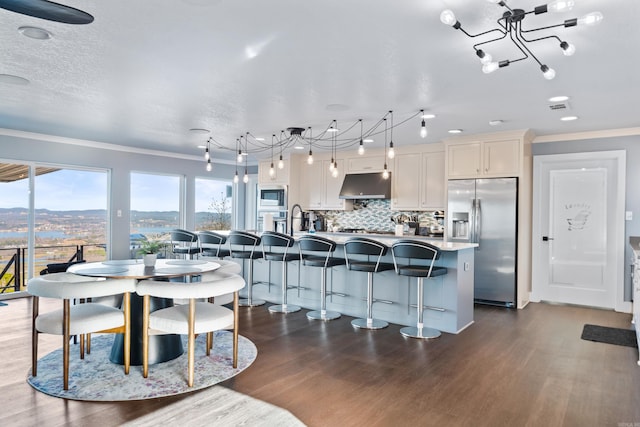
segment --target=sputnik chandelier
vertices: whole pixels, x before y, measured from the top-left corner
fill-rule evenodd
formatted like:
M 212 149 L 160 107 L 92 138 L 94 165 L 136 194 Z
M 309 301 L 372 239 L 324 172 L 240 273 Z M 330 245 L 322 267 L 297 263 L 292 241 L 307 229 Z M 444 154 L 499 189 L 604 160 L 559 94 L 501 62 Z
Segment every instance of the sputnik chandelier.
M 373 137 L 384 133 L 385 142 L 384 169 L 388 177 L 387 164 L 387 158 L 394 159 L 393 128 L 403 125 L 418 116 L 420 120 L 419 134 L 421 138 L 426 138 L 428 134 L 425 119 L 435 118 L 434 114 L 426 114 L 423 109 L 394 125 L 393 118 L 393 111 L 389 111 L 380 119 L 366 130 L 363 121 L 359 119 L 341 131 L 336 120 L 332 120 L 324 130 L 314 137 L 311 128 L 291 127 L 281 131 L 279 139 L 274 133 L 269 144 L 262 138 L 256 137 L 249 132 L 242 135 L 235 141 L 235 150 L 237 154 L 235 166 L 234 184 L 239 182 L 238 166 L 244 165 L 244 175 L 242 180 L 245 184 L 249 181 L 248 172 L 248 156 L 270 152 L 270 161 L 269 175 L 273 180 L 276 175 L 276 163 L 278 169 L 284 169 L 283 153 L 291 148 L 299 150 L 308 148 L 307 164 L 312 165 L 314 161 L 313 156 L 313 149 L 323 149 L 331 152 L 330 172 L 333 177 L 339 176 L 336 158 L 338 150 L 343 150 L 357 145 L 357 153 L 362 156 L 365 152 L 364 143 Z M 207 171 L 212 171 L 212 148 L 220 150 L 231 150 L 226 145 L 219 143 L 210 136 L 206 143 L 204 155 Z M 359 128 L 359 136 L 349 136 L 353 129 Z M 391 134 L 391 142 L 387 148 L 387 133 L 390 128 Z M 277 163 L 273 162 L 276 151 L 279 155 Z M 390 126 L 386 123 L 389 116 Z
M 496 4 L 506 9 L 502 16 L 496 21 L 500 27 L 476 34 L 470 34 L 463 28 L 451 10 L 444 10 L 439 17 L 443 23 L 461 31 L 469 37 L 473 38 L 491 34 L 497 37 L 475 44 L 473 47 L 482 64 L 483 73 L 490 73 L 500 68 L 508 66 L 512 63 L 531 57 L 537 62 L 545 78 L 551 81 L 555 76 L 555 71 L 547 65 L 542 63 L 526 44 L 543 40 L 556 39 L 565 56 L 572 56 L 575 52 L 575 46 L 554 35 L 550 35 L 534 38 L 527 38 L 528 34 L 559 27 L 573 27 L 577 25 L 595 25 L 603 19 L 603 15 L 599 12 L 592 12 L 580 18 L 568 19 L 561 23 L 537 28 L 523 29 L 523 22 L 529 14 L 539 15 L 548 12 L 563 12 L 571 10 L 576 2 L 572 0 L 556 0 L 528 11 L 521 9 L 513 9 L 507 5 L 507 0 L 487 0 L 488 2 Z M 507 34 L 523 55 L 516 59 L 509 59 L 494 62 L 492 56 L 481 47 L 506 38 Z

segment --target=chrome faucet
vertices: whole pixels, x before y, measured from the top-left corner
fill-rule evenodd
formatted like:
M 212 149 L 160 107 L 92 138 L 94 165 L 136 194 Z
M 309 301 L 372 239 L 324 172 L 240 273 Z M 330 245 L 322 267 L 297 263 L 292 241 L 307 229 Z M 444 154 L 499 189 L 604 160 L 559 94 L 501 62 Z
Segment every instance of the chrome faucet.
M 294 227 L 293 223 L 294 219 L 294 209 L 297 207 L 300 212 L 301 216 L 300 218 L 301 228 L 302 226 L 303 215 L 302 217 L 303 210 L 299 204 L 294 204 L 291 209 L 290 219 L 291 221 L 290 231 L 290 235 L 293 236 L 294 234 Z

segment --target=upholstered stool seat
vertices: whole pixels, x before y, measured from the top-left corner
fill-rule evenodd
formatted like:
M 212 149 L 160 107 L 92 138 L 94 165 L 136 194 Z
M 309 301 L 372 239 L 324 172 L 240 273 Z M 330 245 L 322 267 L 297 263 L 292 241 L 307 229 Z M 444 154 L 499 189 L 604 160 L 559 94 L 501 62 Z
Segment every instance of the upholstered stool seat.
M 200 248 L 200 253 L 204 256 L 213 257 L 221 259 L 230 256 L 230 250 L 222 247 L 227 242 L 227 236 L 217 233 L 209 231 L 200 231 L 197 233 L 198 237 L 198 241 Z
M 382 257 L 387 253 L 388 247 L 380 242 L 370 239 L 357 237 L 347 240 L 344 245 L 345 258 L 347 268 L 352 271 L 367 272 L 367 315 L 366 319 L 361 318 L 355 319 L 350 323 L 356 328 L 373 329 L 379 329 L 387 327 L 388 323 L 385 321 L 373 319 L 372 310 L 372 306 L 374 301 L 373 292 L 373 274 L 394 269 L 394 265 L 390 263 L 381 262 Z
M 418 318 L 416 327 L 406 327 L 401 329 L 401 334 L 406 337 L 427 339 L 440 337 L 441 332 L 433 328 L 424 327 L 423 319 L 424 309 L 424 278 L 429 279 L 447 274 L 447 268 L 435 266 L 435 262 L 440 256 L 440 250 L 435 246 L 423 241 L 407 239 L 402 239 L 395 242 L 392 246 L 392 253 L 396 273 L 400 275 L 417 278 L 417 310 Z M 401 258 L 407 259 L 409 263 L 404 265 L 399 262 Z M 436 307 L 426 307 L 429 309 L 440 311 L 444 311 L 444 309 Z M 419 265 L 415 262 L 423 262 Z
M 312 267 L 317 267 L 321 269 L 321 310 L 307 312 L 307 318 L 314 320 L 331 320 L 339 318 L 341 315 L 339 312 L 326 310 L 326 299 L 327 295 L 326 286 L 326 275 L 327 269 L 337 266 L 346 264 L 345 259 L 331 256 L 335 251 L 337 245 L 333 240 L 318 236 L 308 235 L 300 238 L 298 242 L 300 253 L 300 258 L 305 266 Z

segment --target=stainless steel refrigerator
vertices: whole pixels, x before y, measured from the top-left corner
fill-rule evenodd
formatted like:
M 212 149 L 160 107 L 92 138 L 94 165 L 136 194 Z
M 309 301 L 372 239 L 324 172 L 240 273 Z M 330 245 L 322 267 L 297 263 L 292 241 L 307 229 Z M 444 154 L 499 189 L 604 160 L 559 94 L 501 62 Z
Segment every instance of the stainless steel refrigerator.
M 474 267 L 474 300 L 479 303 L 494 304 L 512 307 L 516 306 L 516 265 L 517 243 L 517 178 L 496 178 L 492 179 L 448 180 L 447 239 L 452 242 L 468 242 L 480 244 L 475 250 Z

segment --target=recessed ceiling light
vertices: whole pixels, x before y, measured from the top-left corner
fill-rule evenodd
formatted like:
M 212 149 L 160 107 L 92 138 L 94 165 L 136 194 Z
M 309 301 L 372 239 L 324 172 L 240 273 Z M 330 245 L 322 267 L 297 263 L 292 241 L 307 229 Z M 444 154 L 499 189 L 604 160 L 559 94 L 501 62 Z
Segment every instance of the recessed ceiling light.
M 452 129 L 448 131 L 448 133 L 455 134 L 457 134 L 462 133 L 462 129 Z
M 549 102 L 563 102 L 568 100 L 570 98 L 567 96 L 555 96 L 548 99 Z
M 189 132 L 195 134 L 206 134 L 210 133 L 210 130 L 202 128 L 193 128 L 189 129 Z
M 374 142 L 374 139 L 373 139 L 367 138 L 369 139 L 363 139 L 363 142 L 367 143 L 371 143 Z
M 208 148 L 204 145 L 198 145 L 197 148 L 201 149 L 205 149 Z
M 578 117 L 576 116 L 566 116 L 559 119 L 562 121 L 573 121 L 578 119 Z
M 489 125 L 493 126 L 497 126 L 502 124 L 504 122 L 501 120 L 491 120 L 490 122 L 489 120 Z
M 293 147 L 295 148 L 293 149 L 301 150 L 305 148 L 305 147 L 298 145 L 297 145 Z
M 27 85 L 31 82 L 25 78 L 18 76 L 7 74 L 0 74 L 0 83 L 4 83 L 18 85 Z
M 436 117 L 436 115 L 434 114 L 424 114 L 422 117 L 422 119 L 432 119 Z
M 263 141 L 266 139 L 263 137 L 255 137 L 254 139 L 257 141 Z
M 28 26 L 22 26 L 18 28 L 19 32 L 25 36 L 33 39 L 42 40 L 46 40 L 51 38 L 51 33 L 44 29 L 38 27 Z

